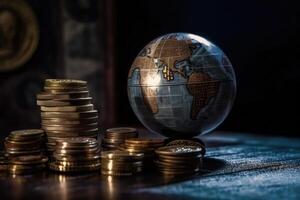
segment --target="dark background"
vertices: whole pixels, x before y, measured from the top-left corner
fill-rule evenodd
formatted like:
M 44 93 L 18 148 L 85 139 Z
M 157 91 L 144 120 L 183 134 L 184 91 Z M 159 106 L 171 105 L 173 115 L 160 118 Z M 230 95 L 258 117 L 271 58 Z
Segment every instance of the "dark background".
M 299 7 L 288 1 L 211 1 L 188 0 L 182 1 L 178 0 L 168 1 L 157 0 L 145 1 L 134 0 L 129 1 L 116 1 L 116 25 L 117 29 L 116 46 L 118 62 L 117 84 L 120 89 L 118 93 L 118 99 L 122 100 L 117 109 L 120 122 L 127 122 L 138 123 L 129 107 L 125 92 L 126 88 L 125 82 L 128 68 L 136 55 L 145 44 L 160 35 L 171 32 L 190 32 L 204 37 L 216 44 L 226 53 L 233 65 L 236 73 L 238 90 L 235 104 L 229 116 L 218 129 L 260 133 L 265 134 L 297 135 L 300 129 L 298 125 L 299 117 L 300 68 L 299 63 Z
M 106 90 L 102 92 L 110 98 L 98 98 L 102 100 L 96 103 L 104 106 L 105 113 L 114 117 L 103 123 L 103 128 L 120 125 L 130 125 L 141 126 L 131 109 L 127 98 L 126 85 L 128 71 L 133 60 L 140 50 L 151 40 L 163 34 L 171 32 L 190 32 L 204 37 L 216 44 L 226 53 L 233 65 L 236 73 L 238 90 L 235 104 L 229 116 L 218 129 L 232 131 L 254 132 L 262 134 L 273 134 L 298 136 L 299 108 L 299 89 L 300 83 L 299 52 L 299 7 L 288 1 L 225 1 L 175 0 L 171 1 L 157 0 L 98 0 L 81 0 L 98 10 L 98 16 L 93 12 L 76 12 L 76 8 L 71 17 L 79 23 L 90 23 L 89 16 L 98 20 L 97 34 L 102 36 L 97 39 L 102 49 L 98 57 L 104 61 L 104 69 L 109 69 L 110 73 L 98 77 L 105 80 L 104 85 L 110 79 L 110 84 L 105 85 Z M 21 68 L 8 72 L 1 72 L 0 121 L 1 134 L 7 135 L 10 130 L 21 128 L 30 128 L 39 127 L 39 113 L 35 103 L 35 94 L 41 90 L 44 78 L 49 77 L 70 78 L 63 74 L 64 65 L 63 34 L 64 27 L 62 10 L 68 7 L 68 3 L 80 1 L 38 0 L 28 0 L 38 19 L 40 30 L 40 42 L 37 50 L 31 59 Z M 83 42 L 77 49 L 84 49 L 85 43 Z M 101 91 L 93 90 L 94 94 Z

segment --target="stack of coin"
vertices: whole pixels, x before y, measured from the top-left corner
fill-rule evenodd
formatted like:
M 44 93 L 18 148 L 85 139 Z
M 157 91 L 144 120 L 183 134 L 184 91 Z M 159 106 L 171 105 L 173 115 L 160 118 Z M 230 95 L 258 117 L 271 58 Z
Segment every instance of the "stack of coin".
M 26 155 L 22 156 L 19 156 L 10 158 L 9 161 L 8 169 L 9 173 L 14 174 L 18 174 L 16 175 L 23 174 L 30 174 L 34 173 L 39 172 L 46 168 L 46 164 L 48 160 L 48 157 L 41 155 Z
M 130 176 L 142 171 L 143 164 L 142 160 L 143 160 L 144 155 L 140 153 L 132 153 L 125 151 L 113 150 L 115 151 L 102 151 L 101 156 L 101 173 L 105 175 L 120 176 Z
M 126 127 L 116 127 L 118 128 L 113 128 L 107 129 L 102 140 L 102 148 L 106 150 L 116 150 L 118 149 L 120 145 L 124 143 L 126 139 L 133 138 L 137 138 L 138 136 L 138 132 L 136 128 Z
M 45 142 L 44 135 L 44 131 L 39 129 L 29 129 L 27 130 L 20 130 L 12 131 L 9 135 L 9 136 L 5 138 L 5 143 L 4 141 L 5 148 L 9 158 L 12 157 L 27 155 L 37 155 L 42 154 L 46 151 L 44 146 Z
M 7 172 L 8 168 L 8 162 L 7 153 L 6 155 L 5 151 L 0 151 L 0 173 L 3 172 Z
M 70 173 L 77 172 L 86 172 L 98 170 L 100 171 L 101 164 L 100 150 L 99 145 L 97 140 L 93 138 L 82 138 L 76 137 L 74 138 L 60 139 L 56 141 L 55 150 L 54 150 L 52 159 L 49 164 L 49 168 L 54 171 Z
M 158 160 L 156 162 L 159 171 L 164 174 L 167 175 L 180 175 L 191 174 L 195 173 L 199 171 L 202 165 L 203 150 L 204 149 L 199 146 L 176 145 L 170 145 L 172 146 L 167 146 L 158 148 L 155 152 L 156 152 L 158 156 Z
M 155 156 L 155 149 L 164 146 L 164 140 L 162 139 L 157 139 L 137 138 L 133 138 L 131 139 L 126 139 L 124 144 L 121 144 L 119 148 L 121 150 L 130 152 L 135 153 L 142 153 L 144 154 L 143 165 L 145 170 L 149 170 L 153 169 L 154 163 L 153 163 Z
M 87 87 L 87 82 L 79 80 L 59 79 L 46 79 L 45 84 L 44 91 L 37 95 L 37 105 L 39 105 L 41 110 L 41 126 L 46 132 L 48 141 L 47 145 L 50 155 L 53 152 L 56 140 L 61 138 L 76 137 L 87 137 L 96 138 L 98 131 L 98 113 L 91 101 L 93 100 L 89 95 L 89 91 Z

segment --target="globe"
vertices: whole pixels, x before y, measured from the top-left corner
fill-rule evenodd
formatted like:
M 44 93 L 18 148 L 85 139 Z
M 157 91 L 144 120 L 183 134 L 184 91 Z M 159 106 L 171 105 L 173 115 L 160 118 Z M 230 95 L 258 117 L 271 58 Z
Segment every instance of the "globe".
M 230 111 L 233 104 L 236 92 L 236 82 L 234 70 L 229 60 L 222 50 L 212 43 L 202 37 L 188 33 L 171 33 L 157 38 L 152 41 L 143 48 L 134 60 L 129 72 L 127 85 L 129 101 L 134 112 L 137 117 L 144 126 L 150 130 L 170 138 L 190 138 L 200 134 L 204 134 L 211 131 L 221 124 Z

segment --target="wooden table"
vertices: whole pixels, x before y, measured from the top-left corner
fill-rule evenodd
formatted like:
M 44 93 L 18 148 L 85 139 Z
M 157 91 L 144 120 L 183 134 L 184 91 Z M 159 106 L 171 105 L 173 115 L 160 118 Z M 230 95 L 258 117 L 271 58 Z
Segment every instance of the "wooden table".
M 202 138 L 208 146 L 203 172 L 194 176 L 182 178 L 168 178 L 156 173 L 139 175 L 132 177 L 109 177 L 96 173 L 71 176 L 62 175 L 51 172 L 45 172 L 41 174 L 22 176 L 15 176 L 3 174 L 0 175 L 0 198 L 4 200 L 9 199 L 120 199 L 170 199 L 174 200 L 181 199 L 273 199 L 300 199 L 300 138 L 269 137 L 248 134 L 234 133 L 216 132 L 203 137 Z

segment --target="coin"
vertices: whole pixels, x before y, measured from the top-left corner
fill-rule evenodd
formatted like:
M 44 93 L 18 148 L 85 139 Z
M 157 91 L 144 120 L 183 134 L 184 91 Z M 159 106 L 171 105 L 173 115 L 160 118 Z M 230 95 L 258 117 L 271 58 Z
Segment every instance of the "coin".
M 37 100 L 37 105 L 42 106 L 50 106 L 48 107 L 55 106 L 75 106 L 91 104 L 91 98 L 89 97 L 85 97 L 87 98 L 77 98 L 65 100 L 55 100 L 57 99 L 49 100 Z
M 201 147 L 197 146 L 189 146 L 181 145 L 175 146 L 169 146 L 161 147 L 156 150 L 156 153 L 164 155 L 168 155 L 183 156 L 193 155 L 202 153 L 203 149 Z
M 42 120 L 42 125 L 52 125 L 76 125 L 89 124 L 98 122 L 99 118 L 97 117 L 92 117 L 90 118 L 82 118 L 74 120 L 75 119 L 71 119 L 55 118 L 47 118 Z
M 24 155 L 26 156 L 21 156 L 15 157 L 11 159 L 10 158 L 10 163 L 12 164 L 27 165 L 42 164 L 47 162 L 48 160 L 49 159 L 45 156 L 39 155 Z
M 20 138 L 34 136 L 40 136 L 45 133 L 44 132 L 44 131 L 40 129 L 27 129 L 25 130 L 20 130 L 12 131 L 10 134 L 11 137 L 16 138 Z
M 198 146 L 202 148 L 203 150 L 202 154 L 204 155 L 205 153 L 205 149 L 206 151 L 204 143 L 199 139 L 197 140 L 186 140 L 182 139 L 180 140 L 175 140 L 170 142 L 165 146 L 175 146 L 173 145 L 177 146 L 179 145 L 194 146 Z
M 51 93 L 43 92 L 39 94 L 37 94 L 37 99 L 40 100 L 50 100 L 52 99 L 65 100 L 77 98 L 84 98 L 89 97 L 89 91 L 80 91 L 76 92 L 77 91 L 73 92 L 68 92 L 55 94 Z
M 142 145 L 160 145 L 164 144 L 164 140 L 162 139 L 156 139 L 140 138 L 133 138 L 131 139 L 127 139 L 125 140 L 125 144 Z
M 51 107 L 41 106 L 41 111 L 44 112 L 81 112 L 94 110 L 94 108 L 93 104 L 86 104 L 88 105 L 76 106 L 67 106 Z
M 137 132 L 137 129 L 136 128 L 128 127 L 116 127 L 114 128 L 110 128 L 105 131 L 108 133 L 118 133 L 116 134 L 126 133 Z
M 113 151 L 105 151 L 101 152 L 101 158 L 105 158 L 119 160 L 141 160 L 144 156 L 144 154 L 140 153 L 132 153 L 124 151 L 115 150 Z
M 92 111 L 78 112 L 41 112 L 41 115 L 42 119 L 53 118 L 73 119 L 87 118 L 98 117 L 98 111 L 96 110 L 90 110 Z
M 71 86 L 76 87 L 82 87 L 87 86 L 87 82 L 82 80 L 68 79 L 46 79 L 45 82 L 45 86 L 54 86 L 58 87 L 60 86 L 64 87 L 62 86 L 73 87 Z

